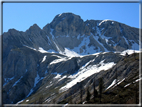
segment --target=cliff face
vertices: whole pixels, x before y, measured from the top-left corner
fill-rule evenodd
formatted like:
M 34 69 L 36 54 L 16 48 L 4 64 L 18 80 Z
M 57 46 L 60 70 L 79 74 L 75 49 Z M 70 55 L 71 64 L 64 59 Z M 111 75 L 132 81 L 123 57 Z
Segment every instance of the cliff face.
M 117 51 L 121 52 L 127 49 L 138 49 L 139 37 L 139 32 L 137 28 L 133 28 L 124 24 L 115 21 L 109 20 L 88 20 L 84 22 L 81 17 L 72 13 L 64 13 L 56 16 L 55 17 L 52 22 L 48 24 L 42 29 L 35 24 L 29 28 L 26 32 L 23 32 L 12 29 L 2 35 L 3 39 L 2 45 L 3 45 L 2 59 L 3 67 L 2 69 L 3 73 L 3 103 L 8 104 L 12 103 L 16 103 L 21 100 L 27 98 L 33 97 L 33 96 L 38 98 L 42 95 L 44 98 L 45 103 L 52 103 L 52 101 L 46 101 L 48 98 L 53 99 L 61 93 L 63 93 L 78 83 L 85 80 L 91 76 L 103 70 L 107 70 L 113 67 L 123 56 L 119 53 L 114 53 Z M 59 98 L 57 103 L 62 100 L 63 100 L 64 96 Z M 33 98 L 32 103 L 38 99 Z M 106 83 L 106 85 L 110 83 L 111 79 Z M 55 95 L 51 95 L 47 92 L 50 92 Z M 121 78 L 125 76 L 125 72 L 121 77 Z

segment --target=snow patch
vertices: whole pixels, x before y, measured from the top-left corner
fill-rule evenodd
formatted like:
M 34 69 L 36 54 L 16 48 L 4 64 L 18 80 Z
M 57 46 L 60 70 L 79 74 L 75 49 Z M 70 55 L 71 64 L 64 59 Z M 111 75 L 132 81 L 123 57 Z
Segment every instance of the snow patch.
M 59 74 L 57 74 L 56 77 L 53 78 L 57 78 L 55 79 L 60 78 L 61 78 L 61 75 Z
M 81 68 L 77 74 L 69 76 L 68 78 L 72 78 L 72 81 L 68 83 L 64 86 L 60 88 L 59 92 L 63 92 L 67 90 L 76 84 L 78 83 L 76 82 L 81 82 L 82 81 L 88 77 L 92 75 L 101 71 L 102 70 L 106 70 L 111 68 L 116 64 L 114 62 L 104 63 L 104 60 L 102 61 L 98 64 L 94 65 L 88 65 L 88 63 L 86 63 L 86 65 Z
M 62 57 L 57 55 L 53 55 L 51 56 L 55 56 L 59 58 L 64 58 Z
M 135 53 L 134 52 L 136 53 L 140 53 L 140 51 L 136 50 L 128 50 L 130 49 L 126 50 L 122 52 L 120 52 L 120 55 L 125 56 L 127 52 L 128 55 Z
M 25 101 L 28 102 L 29 102 L 29 98 L 28 100 Z
M 116 79 L 114 79 L 112 83 L 106 88 L 106 90 L 110 88 L 116 84 Z
M 44 62 L 45 61 L 47 56 L 44 56 L 42 62 Z
M 108 44 L 109 39 L 113 37 L 107 37 L 103 35 L 100 36 L 102 37 L 100 38 L 105 39 L 106 43 Z
M 59 17 L 63 14 L 59 14 L 58 17 Z
M 138 79 L 133 82 L 134 83 L 138 82 L 138 81 L 142 80 L 142 77 Z M 123 87 L 126 87 L 132 84 L 130 83 L 127 84 Z
M 39 47 L 38 51 L 42 53 L 49 53 L 41 47 Z
M 57 44 L 53 41 L 59 53 L 62 54 L 62 52 L 59 48 Z
M 126 78 L 123 79 L 119 82 L 116 84 L 118 85 L 124 81 L 125 79 Z M 119 81 L 119 80 L 118 79 L 118 81 Z
M 99 27 L 102 23 L 109 21 L 113 21 L 112 20 L 106 19 L 102 21 L 99 23 Z
M 81 43 L 78 46 L 73 48 L 72 51 L 76 52 L 77 54 L 80 54 L 80 55 L 92 54 L 97 52 L 100 51 L 99 46 L 98 49 L 94 49 L 95 48 L 94 46 L 89 46 L 90 43 L 90 37 L 91 35 L 90 36 L 84 36 L 84 37 L 82 35 L 83 39 Z M 97 47 L 96 48 L 97 48 Z
M 49 65 L 55 64 L 65 61 L 72 59 L 68 57 L 63 57 L 65 58 L 56 59 L 52 61 Z
M 130 85 L 131 83 L 127 84 L 123 87 L 126 87 Z
M 120 81 L 118 80 L 119 81 L 116 85 L 116 83 L 117 82 L 115 78 L 114 80 L 110 86 L 109 85 L 107 89 L 106 87 L 106 90 L 112 87 L 113 87 L 113 88 L 121 83 L 125 80 L 125 78 Z
M 142 80 L 142 77 L 136 80 L 134 80 L 136 81 L 132 83 L 134 83 L 139 81 Z
M 52 86 L 54 84 L 51 84 L 47 86 L 45 87 L 48 88 Z
M 38 48 L 38 50 L 34 48 L 24 45 L 22 45 L 28 48 L 33 50 L 38 51 L 41 53 L 49 53 L 49 52 L 45 50 L 41 47 Z M 52 51 L 54 51 L 53 49 Z M 50 50 L 49 49 L 49 51 L 50 51 Z
M 28 46 L 26 45 L 22 45 L 28 48 L 36 51 L 36 49 Z
M 46 52 L 53 53 L 57 53 L 55 50 L 51 49 L 50 49 Z
M 69 57 L 78 57 L 81 56 L 74 51 L 72 51 L 67 48 L 65 48 L 65 52 L 64 50 L 63 54 Z
M 66 75 L 64 76 L 60 79 L 57 81 L 60 81 L 68 77 Z

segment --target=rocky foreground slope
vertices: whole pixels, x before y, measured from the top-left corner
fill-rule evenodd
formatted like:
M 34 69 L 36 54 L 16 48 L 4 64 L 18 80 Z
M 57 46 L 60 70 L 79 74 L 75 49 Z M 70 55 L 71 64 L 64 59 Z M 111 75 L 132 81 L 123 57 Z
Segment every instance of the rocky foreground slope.
M 11 29 L 7 32 L 3 34 L 3 53 L 2 57 L 3 69 L 2 67 L 3 75 L 3 104 L 14 104 L 19 102 L 24 103 L 43 103 L 47 104 L 68 102 L 72 95 L 75 95 L 72 103 L 80 103 L 80 101 L 76 100 L 79 93 L 79 88 L 81 81 L 85 82 L 83 84 L 84 90 L 83 99 L 85 99 L 85 91 L 87 87 L 92 87 L 90 81 L 96 81 L 96 89 L 98 85 L 98 78 L 103 77 L 105 81 L 105 86 L 109 86 L 114 79 L 114 75 L 117 68 L 118 70 L 118 77 L 120 81 L 132 73 L 132 72 L 128 65 L 124 66 L 125 64 L 121 67 L 119 62 L 121 62 L 125 54 L 130 52 L 133 53 L 133 50 L 126 50 L 129 49 L 139 50 L 139 32 L 137 28 L 133 28 L 124 24 L 115 21 L 109 20 L 88 20 L 84 22 L 81 17 L 72 13 L 64 13 L 56 16 L 51 23 L 47 24 L 43 29 L 40 28 L 35 24 L 28 29 L 28 30 L 24 32 Z M 90 92 L 94 91 L 90 88 Z

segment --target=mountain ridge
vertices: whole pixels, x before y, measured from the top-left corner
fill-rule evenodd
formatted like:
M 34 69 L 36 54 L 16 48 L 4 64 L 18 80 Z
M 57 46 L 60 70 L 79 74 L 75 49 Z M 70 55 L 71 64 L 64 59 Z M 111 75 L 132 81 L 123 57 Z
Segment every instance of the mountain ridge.
M 45 50 L 50 51 L 48 50 L 53 49 L 53 52 L 59 52 L 59 49 L 63 54 L 65 50 L 67 47 L 70 51 L 74 51 L 79 54 L 88 54 L 87 49 L 89 49 L 93 50 L 92 54 L 96 52 L 113 51 L 123 51 L 127 49 L 134 49 L 134 47 L 137 51 L 139 49 L 137 48 L 139 43 L 138 38 L 139 40 L 139 33 L 138 29 L 132 29 L 132 28 L 114 21 L 108 20 L 98 21 L 100 22 L 93 20 L 88 20 L 84 22 L 80 17 L 71 13 L 64 13 L 60 16 L 56 15 L 52 22 L 44 26 L 42 30 L 37 24 L 32 25 L 26 32 L 19 32 L 16 30 L 9 30 L 9 32 L 3 34 L 6 36 L 7 35 L 12 35 L 16 36 L 16 38 L 12 36 L 7 38 L 11 39 L 15 39 L 15 43 L 20 41 L 19 45 L 26 45 L 30 47 L 37 48 L 41 47 Z M 75 47 L 79 47 L 78 52 L 77 52 Z M 64 20 L 60 20 L 65 16 L 66 17 Z M 87 46 L 80 44 L 84 44 L 85 43 Z M 83 43 L 80 41 L 84 41 L 84 43 Z

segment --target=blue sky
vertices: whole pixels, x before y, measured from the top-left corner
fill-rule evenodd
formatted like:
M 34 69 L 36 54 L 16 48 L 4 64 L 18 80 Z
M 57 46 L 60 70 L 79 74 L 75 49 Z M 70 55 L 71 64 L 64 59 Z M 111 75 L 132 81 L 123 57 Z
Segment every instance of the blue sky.
M 59 14 L 66 12 L 71 12 L 75 14 L 80 15 L 81 17 L 84 21 L 92 19 L 96 20 L 100 20 L 109 19 L 117 21 L 128 25 L 134 27 L 139 28 L 139 3 L 3 3 L 3 32 L 7 32 L 9 28 L 10 29 L 13 28 L 18 30 L 21 31 L 25 31 L 31 26 L 36 23 L 40 28 L 43 28 L 46 24 L 51 23 L 51 22 L 56 15 Z

